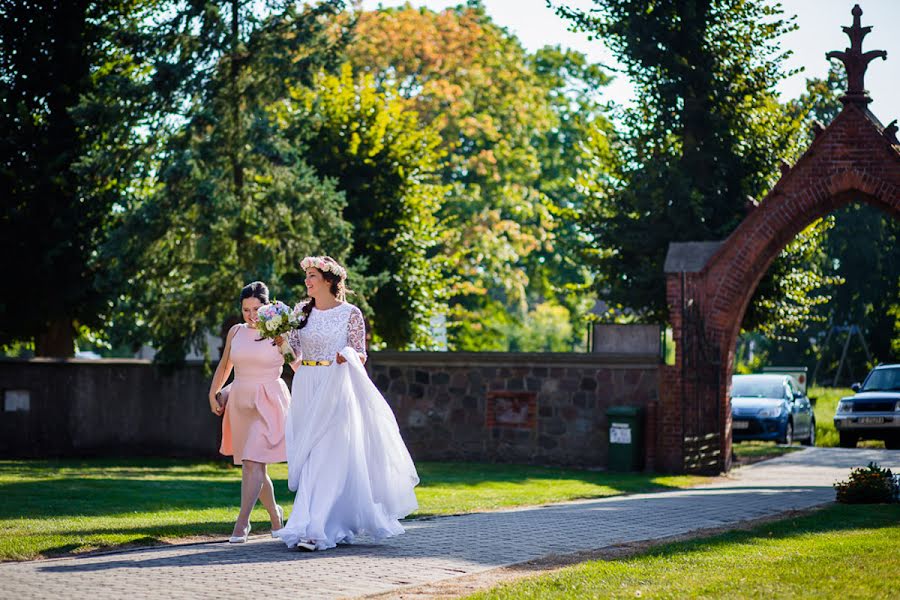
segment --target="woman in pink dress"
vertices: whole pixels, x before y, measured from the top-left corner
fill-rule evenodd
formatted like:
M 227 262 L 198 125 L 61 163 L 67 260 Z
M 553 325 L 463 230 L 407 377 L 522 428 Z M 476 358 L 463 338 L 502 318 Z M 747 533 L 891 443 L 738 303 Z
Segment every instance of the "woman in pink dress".
M 290 402 L 290 392 L 281 377 L 284 359 L 282 354 L 270 340 L 261 339 L 256 330 L 258 308 L 269 302 L 268 289 L 262 282 L 254 282 L 243 288 L 240 297 L 244 323 L 233 326 L 228 334 L 222 356 L 212 380 L 209 392 L 209 401 L 212 412 L 223 417 L 221 454 L 233 456 L 234 464 L 242 466 L 241 508 L 229 543 L 245 543 L 250 530 L 250 514 L 258 498 L 269 513 L 273 532 L 283 527 L 283 510 L 275 501 L 273 484 L 267 472 L 267 464 L 286 461 L 284 425 Z M 233 367 L 235 375 L 224 411 L 215 398 L 230 375 Z

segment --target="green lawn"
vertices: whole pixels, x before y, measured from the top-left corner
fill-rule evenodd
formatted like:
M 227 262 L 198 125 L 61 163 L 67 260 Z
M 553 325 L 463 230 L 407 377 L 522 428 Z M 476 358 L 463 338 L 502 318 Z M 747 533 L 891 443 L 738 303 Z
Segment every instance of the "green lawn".
M 126 545 L 162 543 L 197 536 L 228 536 L 239 507 L 240 471 L 227 463 L 144 459 L 140 460 L 42 461 L 0 461 L 0 560 L 22 560 Z M 593 471 L 528 466 L 470 463 L 419 463 L 418 468 L 422 482 L 416 493 L 421 507 L 412 517 L 452 514 L 586 498 L 688 487 L 707 480 L 697 476 L 661 476 L 649 474 L 610 474 Z M 289 514 L 292 496 L 287 489 L 285 464 L 270 467 L 279 501 Z M 258 507 L 251 517 L 254 533 L 269 531 L 268 516 Z
M 808 389 L 808 395 L 818 399 L 814 409 L 816 420 L 816 430 L 817 438 L 816 445 L 822 447 L 839 447 L 839 437 L 833 423 L 833 418 L 839 401 L 842 397 L 851 396 L 855 393 L 849 388 L 829 388 L 813 387 Z M 866 440 L 859 443 L 859 447 L 867 447 L 884 448 L 884 442 L 875 440 Z
M 833 388 L 811 387 L 808 391 L 809 396 L 818 398 L 814 409 L 816 421 L 816 445 L 823 447 L 839 447 L 838 433 L 833 424 L 833 418 L 840 398 L 854 394 L 850 388 Z
M 667 544 L 628 559 L 587 562 L 546 575 L 523 580 L 471 596 L 478 599 L 539 598 L 881 598 L 896 597 L 900 560 L 900 504 L 888 505 L 833 505 L 810 515 L 759 526 L 749 531 L 732 532 L 706 539 Z
M 733 449 L 735 456 L 739 459 L 754 459 L 773 458 L 806 448 L 800 445 L 779 445 L 774 442 L 758 441 L 744 441 L 733 443 Z

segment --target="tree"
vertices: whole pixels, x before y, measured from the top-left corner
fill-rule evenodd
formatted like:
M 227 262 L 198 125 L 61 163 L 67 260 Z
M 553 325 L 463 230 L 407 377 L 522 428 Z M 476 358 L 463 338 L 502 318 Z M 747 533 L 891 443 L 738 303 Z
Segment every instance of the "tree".
M 571 325 L 587 323 L 587 313 L 594 308 L 595 296 L 591 291 L 592 274 L 582 259 L 585 250 L 591 247 L 591 239 L 584 234 L 578 219 L 591 200 L 591 186 L 610 185 L 617 170 L 616 133 L 608 115 L 611 107 L 602 99 L 603 90 L 612 79 L 599 65 L 589 63 L 582 53 L 547 45 L 529 58 L 534 69 L 548 95 L 555 118 L 554 126 L 537 134 L 533 143 L 539 154 L 541 173 L 536 186 L 549 200 L 556 223 L 552 244 L 545 244 L 529 256 L 533 301 L 530 305 L 552 298 L 568 311 L 570 323 L 556 324 L 571 331 L 568 350 L 583 342 L 583 328 Z M 544 314 L 562 315 L 563 311 L 544 309 Z M 547 337 L 547 343 L 559 349 L 559 345 Z
M 312 86 L 292 88 L 292 102 L 276 104 L 280 120 L 294 144 L 304 147 L 309 161 L 321 175 L 333 179 L 348 201 L 342 214 L 354 230 L 352 256 L 365 260 L 364 274 L 376 284 L 367 299 L 372 309 L 373 341 L 394 348 L 432 348 L 431 317 L 441 313 L 448 293 L 434 256 L 440 232 L 436 216 L 448 187 L 440 184 L 437 172 L 441 165 L 440 136 L 432 127 L 420 125 L 417 114 L 394 92 L 379 92 L 371 74 L 355 78 L 351 65 L 345 64 L 339 75 L 320 73 Z
M 580 95 L 585 89 L 572 84 L 579 77 L 590 85 L 606 83 L 600 71 L 576 54 L 549 49 L 540 56 L 529 55 L 514 36 L 491 21 L 478 1 L 436 12 L 408 7 L 361 13 L 348 54 L 356 72 L 370 73 L 382 90 L 396 90 L 420 116 L 421 123 L 434 124 L 440 133 L 446 158 L 441 167 L 441 181 L 451 186 L 439 214 L 445 232 L 439 245 L 444 277 L 453 284 L 450 302 L 451 345 L 458 349 L 504 349 L 510 319 L 524 324 L 529 308 L 552 294 L 565 301 L 567 283 L 583 282 L 585 274 L 561 257 L 569 238 L 562 223 L 572 197 L 561 192 L 572 170 L 562 159 L 561 151 L 577 146 L 577 131 L 599 127 L 598 104 L 578 119 L 575 106 L 590 106 Z
M 641 0 L 620 2 L 595 0 L 595 10 L 587 12 L 558 5 L 557 13 L 572 20 L 573 26 L 605 41 L 615 53 L 635 87 L 638 99 L 634 107 L 625 111 L 621 180 L 614 185 L 595 185 L 596 201 L 583 212 L 583 222 L 598 250 L 588 255 L 597 275 L 596 287 L 602 298 L 619 313 L 626 309 L 639 318 L 661 321 L 667 319 L 662 264 L 670 241 L 723 240 L 743 218 L 747 198 L 760 199 L 775 183 L 779 158 L 794 156 L 799 123 L 777 100 L 773 88 L 784 76 L 782 65 L 788 53 L 779 49 L 778 38 L 795 27 L 777 6 L 754 0 L 712 0 L 658 4 Z M 756 305 L 765 300 L 785 314 L 808 309 L 819 300 L 800 294 L 786 300 L 771 280 L 782 267 L 775 266 L 757 291 Z M 749 311 L 743 326 L 751 328 L 758 324 L 754 317 L 773 321 L 773 310 L 763 313 Z M 805 274 L 820 283 L 815 272 Z
M 292 3 L 245 3 L 235 0 L 190 3 L 159 20 L 153 82 L 168 111 L 163 121 L 176 122 L 154 162 L 156 177 L 146 192 L 117 216 L 116 229 L 101 253 L 107 265 L 109 289 L 123 291 L 111 320 L 117 338 L 149 339 L 157 349 L 160 361 L 178 362 L 191 347 L 203 350 L 204 333 L 216 329 L 237 310 L 237 293 L 246 282 L 263 278 L 280 298 L 298 297 L 303 276 L 299 263 L 304 255 L 328 253 L 343 261 L 350 250 L 350 228 L 341 216 L 345 198 L 304 160 L 303 151 L 286 139 L 268 110 L 275 101 L 288 99 L 291 86 L 309 83 L 322 68 L 335 64 L 346 33 L 340 18 L 342 2 L 326 2 L 300 10 Z
M 152 2 L 65 0 L 2 0 L 0 6 L 0 193 L 4 198 L 0 229 L 0 250 L 6 258 L 3 278 L 17 289 L 0 300 L 0 345 L 33 339 L 37 355 L 72 356 L 76 331 L 85 326 L 98 327 L 108 301 L 94 284 L 101 266 L 93 258 L 104 240 L 110 215 L 141 165 L 128 150 L 138 147 L 133 132 L 144 123 L 140 99 L 134 96 L 138 76 L 130 56 L 112 42 L 116 36 L 139 38 L 139 26 Z M 117 158 L 107 162 L 97 161 L 98 148 L 116 148 Z

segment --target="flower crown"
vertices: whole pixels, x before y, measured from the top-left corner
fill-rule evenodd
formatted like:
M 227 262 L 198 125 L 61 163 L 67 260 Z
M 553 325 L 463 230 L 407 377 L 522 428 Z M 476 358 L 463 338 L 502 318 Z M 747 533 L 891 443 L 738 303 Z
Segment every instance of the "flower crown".
M 346 279 L 347 275 L 346 270 L 334 261 L 320 256 L 308 256 L 303 259 L 300 264 L 302 269 L 306 270 L 311 267 L 313 267 L 323 272 L 330 272 L 339 277 L 342 281 Z

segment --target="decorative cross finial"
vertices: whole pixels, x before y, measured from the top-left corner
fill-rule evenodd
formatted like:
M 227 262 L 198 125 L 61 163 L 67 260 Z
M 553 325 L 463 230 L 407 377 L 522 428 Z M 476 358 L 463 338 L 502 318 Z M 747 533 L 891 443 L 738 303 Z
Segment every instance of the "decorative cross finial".
M 851 12 L 854 18 L 852 27 L 841 27 L 851 40 L 851 46 L 843 51 L 832 51 L 825 54 L 828 59 L 837 58 L 843 62 L 848 78 L 848 88 L 845 95 L 841 99 L 844 104 L 853 103 L 867 104 L 872 101 L 864 87 L 864 78 L 868 63 L 879 57 L 886 60 L 887 54 L 884 50 L 874 50 L 862 53 L 862 39 L 872 30 L 871 26 L 862 27 L 860 20 L 863 11 L 857 3 Z

